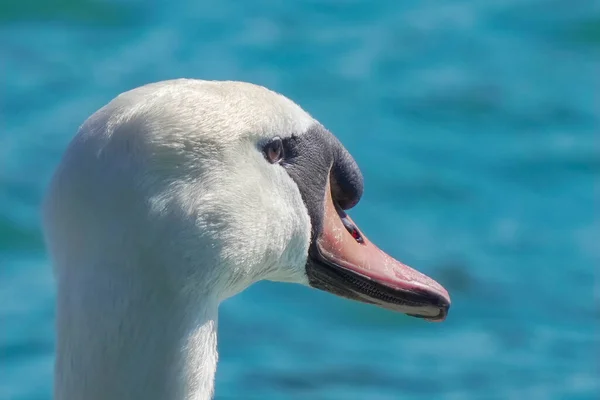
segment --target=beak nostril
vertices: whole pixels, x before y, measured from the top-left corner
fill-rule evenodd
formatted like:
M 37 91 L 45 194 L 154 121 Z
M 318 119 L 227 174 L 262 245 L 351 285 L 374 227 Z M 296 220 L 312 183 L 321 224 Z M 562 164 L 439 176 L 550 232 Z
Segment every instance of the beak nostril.
M 334 203 L 337 212 L 343 224 L 346 229 L 357 242 L 363 244 L 364 240 L 360 232 L 356 226 L 349 219 L 345 211 L 336 203 Z
M 362 244 L 364 241 L 357 227 L 345 217 L 341 217 L 342 221 L 346 229 L 357 242 Z

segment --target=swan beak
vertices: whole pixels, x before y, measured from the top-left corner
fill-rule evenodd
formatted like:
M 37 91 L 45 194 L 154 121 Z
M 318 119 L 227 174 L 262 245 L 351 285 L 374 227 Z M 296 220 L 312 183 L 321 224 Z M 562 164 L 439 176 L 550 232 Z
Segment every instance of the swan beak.
M 333 201 L 328 182 L 324 207 L 322 230 L 313 244 L 308 271 L 310 285 L 350 299 L 368 303 L 431 321 L 442 321 L 446 318 L 451 302 L 448 292 L 436 281 L 395 259 L 380 249 L 363 235 L 352 221 Z

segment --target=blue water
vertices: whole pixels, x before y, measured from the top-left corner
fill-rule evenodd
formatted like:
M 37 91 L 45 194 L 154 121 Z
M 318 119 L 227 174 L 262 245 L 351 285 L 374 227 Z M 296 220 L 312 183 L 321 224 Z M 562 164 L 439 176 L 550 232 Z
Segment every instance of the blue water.
M 446 323 L 432 324 L 294 285 L 261 283 L 223 304 L 221 311 L 216 399 L 600 399 L 600 333 L 599 290 L 594 276 L 600 263 L 600 227 L 594 215 L 594 184 L 600 173 L 600 89 L 600 7 L 599 2 L 570 0 L 373 1 L 152 1 L 77 2 L 32 0 L 0 4 L 0 399 L 49 399 L 52 391 L 54 296 L 53 278 L 40 233 L 38 203 L 68 141 L 85 118 L 120 92 L 148 82 L 178 77 L 245 80 L 264 85 L 291 97 L 334 132 L 356 158 L 366 179 L 365 196 L 352 215 L 371 239 L 394 256 L 440 280 L 452 293 L 453 305 Z

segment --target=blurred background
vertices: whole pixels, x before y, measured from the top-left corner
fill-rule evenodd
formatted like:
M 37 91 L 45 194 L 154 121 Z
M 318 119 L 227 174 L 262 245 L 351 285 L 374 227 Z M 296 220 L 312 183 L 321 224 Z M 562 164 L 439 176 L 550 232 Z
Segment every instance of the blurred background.
M 441 281 L 451 292 L 453 305 L 446 323 L 433 324 L 290 284 L 261 283 L 221 305 L 217 399 L 598 399 L 600 395 L 599 347 L 600 291 L 594 282 L 600 257 L 600 229 L 594 217 L 594 182 L 600 171 L 599 123 L 600 2 L 579 0 L 490 0 L 401 2 L 396 0 L 199 1 L 2 0 L 0 10 L 0 399 L 50 399 L 52 395 L 54 284 L 40 231 L 39 205 L 47 183 L 70 139 L 88 116 L 119 93 L 149 82 L 180 77 L 248 81 L 266 86 L 293 99 L 336 134 L 355 157 L 366 179 L 365 196 L 352 215 L 369 237 L 389 253 Z

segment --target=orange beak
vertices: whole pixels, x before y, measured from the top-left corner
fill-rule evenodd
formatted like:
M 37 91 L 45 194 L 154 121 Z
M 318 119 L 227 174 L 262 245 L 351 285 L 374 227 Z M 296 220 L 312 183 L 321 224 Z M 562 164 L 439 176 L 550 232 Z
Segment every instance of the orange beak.
M 334 203 L 328 181 L 325 197 L 322 231 L 315 241 L 316 254 L 314 254 L 318 271 L 312 274 L 311 284 L 315 286 L 339 295 L 432 321 L 441 321 L 445 319 L 450 306 L 450 298 L 448 292 L 436 281 L 388 255 L 367 239 L 356 227 L 350 218 Z

